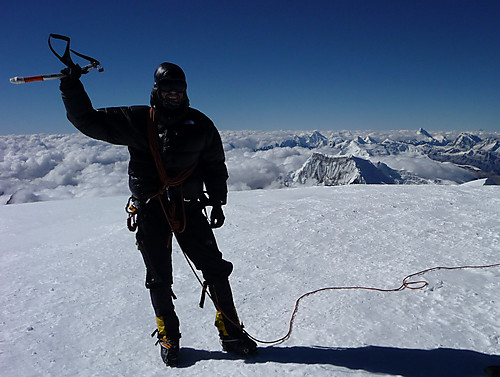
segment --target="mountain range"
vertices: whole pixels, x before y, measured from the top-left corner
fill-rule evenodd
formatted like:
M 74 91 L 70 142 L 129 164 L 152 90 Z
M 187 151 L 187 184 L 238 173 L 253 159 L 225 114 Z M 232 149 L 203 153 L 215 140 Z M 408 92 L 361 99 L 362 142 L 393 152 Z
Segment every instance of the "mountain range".
M 485 184 L 500 185 L 500 138 L 494 134 L 483 137 L 470 133 L 463 132 L 451 140 L 442 135 L 433 136 L 422 127 L 413 136 L 378 140 L 372 136 L 355 136 L 351 138 L 336 134 L 326 136 L 317 130 L 309 135 L 295 135 L 288 139 L 259 147 L 260 151 L 276 148 L 306 148 L 314 151 L 300 169 L 288 173 L 279 178 L 284 186 L 291 186 L 295 184 L 326 185 L 365 184 L 404 184 L 447 183 L 441 179 L 410 170 L 393 168 L 394 161 L 401 161 L 401 158 L 418 160 L 424 158 L 444 164 L 441 167 L 454 168 L 456 172 L 452 181 L 459 183 L 485 178 Z
M 228 188 L 232 191 L 290 187 L 306 185 L 384 184 L 461 184 L 482 178 L 487 184 L 500 184 L 500 132 L 467 132 L 448 131 L 436 134 L 421 130 L 373 131 L 259 131 L 240 130 L 236 131 L 222 130 L 221 134 L 229 173 Z M 92 197 L 128 194 L 127 169 L 129 155 L 126 147 L 113 145 L 90 139 L 81 133 L 58 135 L 14 135 L 0 136 L 0 204 L 53 200 L 59 198 Z

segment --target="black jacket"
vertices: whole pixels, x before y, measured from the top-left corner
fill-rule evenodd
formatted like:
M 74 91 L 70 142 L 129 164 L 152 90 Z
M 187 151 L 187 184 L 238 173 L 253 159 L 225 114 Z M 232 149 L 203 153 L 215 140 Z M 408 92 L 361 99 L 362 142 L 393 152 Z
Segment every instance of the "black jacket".
M 75 127 L 89 137 L 115 144 L 128 146 L 130 157 L 128 172 L 129 176 L 129 186 L 133 196 L 140 200 L 146 200 L 158 192 L 162 185 L 150 149 L 147 134 L 147 124 L 149 117 L 149 106 L 114 107 L 95 110 L 80 81 L 76 80 L 61 86 L 62 96 L 68 118 Z M 182 185 L 184 199 L 198 199 L 202 197 L 204 184 L 211 203 L 216 204 L 225 204 L 227 197 L 227 180 L 228 176 L 222 144 L 219 133 L 211 120 L 198 110 L 189 108 L 180 118 L 166 125 L 159 121 L 158 125 L 160 141 L 160 150 L 166 172 L 169 177 L 174 177 L 195 165 L 195 170 Z

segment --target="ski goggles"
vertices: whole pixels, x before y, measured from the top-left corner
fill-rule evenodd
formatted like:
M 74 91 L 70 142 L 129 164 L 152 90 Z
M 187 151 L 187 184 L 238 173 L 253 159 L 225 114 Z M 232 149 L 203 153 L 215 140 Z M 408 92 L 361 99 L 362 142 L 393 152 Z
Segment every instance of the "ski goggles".
M 158 85 L 159 90 L 163 92 L 170 92 L 174 91 L 180 93 L 186 91 L 187 87 L 187 83 L 181 80 L 165 80 L 160 82 Z

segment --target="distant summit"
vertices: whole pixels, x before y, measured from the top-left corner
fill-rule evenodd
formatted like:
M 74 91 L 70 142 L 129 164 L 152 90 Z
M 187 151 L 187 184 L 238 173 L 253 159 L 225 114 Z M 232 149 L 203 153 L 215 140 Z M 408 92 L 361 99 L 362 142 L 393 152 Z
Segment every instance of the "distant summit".
M 433 139 L 432 135 L 429 134 L 425 129 L 421 128 L 417 131 L 418 136 L 419 135 L 420 135 Z
M 481 138 L 475 135 L 467 133 L 461 133 L 457 138 L 451 145 L 451 146 L 460 150 L 468 150 L 472 148 L 477 144 L 482 142 Z
M 296 136 L 277 145 L 279 147 L 288 147 L 292 148 L 295 147 L 299 147 L 311 149 L 316 148 L 327 145 L 327 138 L 318 131 L 314 131 L 311 135 L 307 136 Z
M 337 157 L 326 156 L 320 153 L 313 153 L 311 157 L 306 161 L 302 168 L 295 172 L 291 176 L 291 181 L 296 183 L 322 185 L 330 186 L 335 185 L 362 184 L 391 184 L 400 183 L 401 177 L 393 170 L 383 163 L 379 165 L 384 167 L 382 169 L 376 166 L 368 160 L 353 156 Z M 390 171 L 390 175 L 385 173 Z

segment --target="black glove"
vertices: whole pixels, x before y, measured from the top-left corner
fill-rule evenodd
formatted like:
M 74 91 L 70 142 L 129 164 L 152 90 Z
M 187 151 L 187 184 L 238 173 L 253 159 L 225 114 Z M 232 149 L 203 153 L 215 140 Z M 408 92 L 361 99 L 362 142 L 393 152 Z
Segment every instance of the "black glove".
M 63 88 L 72 86 L 77 81 L 78 81 L 82 74 L 82 70 L 80 66 L 77 64 L 73 66 L 65 68 L 60 72 L 66 76 L 62 77 L 61 80 L 60 87 Z
M 224 224 L 225 218 L 221 205 L 214 205 L 212 208 L 210 216 L 210 227 L 216 229 L 214 228 L 219 228 Z

